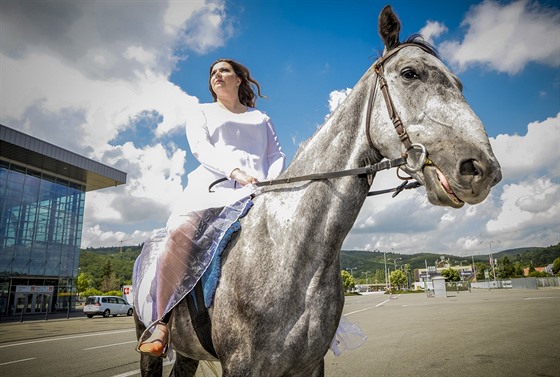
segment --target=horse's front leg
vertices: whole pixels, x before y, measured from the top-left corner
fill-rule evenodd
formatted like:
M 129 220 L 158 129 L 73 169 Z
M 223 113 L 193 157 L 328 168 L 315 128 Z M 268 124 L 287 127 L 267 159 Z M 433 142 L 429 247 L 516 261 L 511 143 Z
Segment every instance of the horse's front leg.
M 150 356 L 145 354 L 141 354 L 140 361 L 140 368 L 142 377 L 161 377 L 163 372 L 163 363 L 162 359 Z M 135 311 L 134 316 L 137 340 L 141 337 L 146 328 L 144 324 L 139 320 Z
M 154 357 L 148 355 L 142 354 L 140 360 L 140 368 L 142 377 L 161 377 L 163 374 L 163 359 Z
M 176 352 L 175 354 L 176 358 L 174 365 L 170 374 L 170 377 L 194 377 L 196 373 L 199 363 L 199 361 L 188 358 Z
M 320 363 L 317 366 L 313 372 L 312 371 L 311 377 L 324 377 L 324 359 L 321 359 Z

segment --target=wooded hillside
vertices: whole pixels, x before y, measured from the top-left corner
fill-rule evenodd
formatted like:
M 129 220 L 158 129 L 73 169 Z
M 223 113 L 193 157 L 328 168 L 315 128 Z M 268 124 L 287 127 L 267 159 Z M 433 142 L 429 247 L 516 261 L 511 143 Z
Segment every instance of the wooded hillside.
M 141 250 L 142 245 L 118 247 L 82 249 L 80 257 L 80 272 L 87 281 L 87 286 L 99 289 L 105 288 L 118 289 L 123 285 L 131 284 L 132 272 L 134 262 Z M 383 273 L 385 264 L 383 252 L 375 251 L 359 251 L 341 250 L 341 270 L 351 270 L 353 276 L 359 279 L 366 279 L 366 271 L 369 282 L 384 281 Z M 560 244 L 547 247 L 530 247 L 501 251 L 492 255 L 498 260 L 506 256 L 511 263 L 519 262 L 523 267 L 541 267 L 552 263 L 555 259 L 560 257 Z M 427 263 L 430 267 L 438 259 L 442 257 L 449 260 L 452 264 L 472 264 L 472 256 L 460 257 L 449 254 L 423 253 L 411 254 L 386 253 L 387 265 L 393 271 L 396 259 L 397 267 L 408 264 L 408 269 L 424 268 Z M 488 255 L 478 255 L 474 257 L 475 263 L 489 264 Z

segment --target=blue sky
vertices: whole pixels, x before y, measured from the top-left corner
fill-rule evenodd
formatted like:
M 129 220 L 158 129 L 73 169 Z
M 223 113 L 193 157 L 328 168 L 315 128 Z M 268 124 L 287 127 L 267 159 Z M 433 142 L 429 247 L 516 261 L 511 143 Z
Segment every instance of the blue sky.
M 4 1 L 0 6 L 0 72 L 1 76 L 0 123 L 128 172 L 128 185 L 87 194 L 82 247 L 143 243 L 153 229 L 163 226 L 186 180 L 186 174 L 196 166 L 184 136 L 184 126 L 194 103 L 211 101 L 207 86 L 208 67 L 217 57 L 235 58 L 249 67 L 268 99 L 260 99 L 256 106 L 270 114 L 285 152 L 291 160 L 300 143 L 309 138 L 348 90 L 358 81 L 384 47 L 377 34 L 377 17 L 386 1 L 194 1 L 182 2 L 28 2 Z M 464 255 L 487 253 L 490 247 L 502 249 L 529 246 L 546 246 L 560 242 L 560 11 L 556 1 L 390 1 L 402 24 L 401 38 L 420 32 L 438 49 L 442 58 L 463 81 L 465 98 L 484 123 L 505 177 L 483 204 L 458 210 L 429 206 L 422 190 L 392 199 L 388 197 L 368 199 L 343 248 L 411 253 L 425 251 Z M 396 185 L 394 176 L 386 173 L 377 177 L 374 188 Z

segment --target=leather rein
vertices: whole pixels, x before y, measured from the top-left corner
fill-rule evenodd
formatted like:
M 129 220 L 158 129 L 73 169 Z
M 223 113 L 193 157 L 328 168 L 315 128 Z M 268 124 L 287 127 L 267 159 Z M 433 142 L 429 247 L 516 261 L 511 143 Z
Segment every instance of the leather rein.
M 325 173 L 321 173 L 256 182 L 253 186 L 262 187 L 306 181 L 314 181 L 351 176 L 371 176 L 379 171 L 394 168 L 402 169 L 408 173 L 412 173 L 420 171 L 427 161 L 427 150 L 422 144 L 412 143 L 400 117 L 394 106 L 384 74 L 384 63 L 394 56 L 402 49 L 409 46 L 417 47 L 431 54 L 428 49 L 421 45 L 413 43 L 403 43 L 389 51 L 381 57 L 374 63 L 375 81 L 368 100 L 365 126 L 367 139 L 369 147 L 376 150 L 371 137 L 370 129 L 372 109 L 378 84 L 383 96 L 389 116 L 400 140 L 406 151 L 401 157 L 384 161 L 358 168 Z M 394 188 L 369 192 L 366 196 L 370 196 L 394 192 L 392 198 L 404 190 L 417 188 L 422 185 L 416 181 L 408 182 L 413 177 L 402 177 L 397 173 L 398 177 L 405 182 Z M 420 150 L 420 156 L 416 162 L 409 163 L 408 158 L 411 150 Z M 212 188 L 216 185 L 229 179 L 224 177 L 212 183 L 208 189 L 212 193 Z

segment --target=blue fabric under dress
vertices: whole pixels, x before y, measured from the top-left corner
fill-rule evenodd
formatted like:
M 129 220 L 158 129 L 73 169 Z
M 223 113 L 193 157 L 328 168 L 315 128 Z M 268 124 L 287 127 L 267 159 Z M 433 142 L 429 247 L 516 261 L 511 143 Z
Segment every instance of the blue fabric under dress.
M 160 272 L 164 251 L 170 247 L 169 243 L 176 243 L 171 247 L 179 247 L 181 243 L 176 242 L 170 238 L 170 232 L 167 228 L 157 229 L 145 243 L 141 252 L 135 263 L 132 280 L 134 295 L 134 307 L 139 318 L 147 327 L 170 311 L 192 290 L 198 281 L 202 279 L 204 286 L 205 299 L 207 308 L 211 306 L 214 292 L 220 275 L 221 261 L 220 257 L 235 232 L 240 229 L 239 219 L 245 215 L 253 204 L 250 195 L 228 206 L 192 212 L 185 216 L 185 222 L 181 227 L 196 227 L 183 234 L 188 234 L 189 244 L 184 253 L 173 253 L 179 256 L 174 258 L 171 262 L 165 261 L 170 268 L 163 268 Z M 158 280 L 163 280 L 170 282 L 180 281 L 170 298 L 165 305 L 165 313 L 158 316 Z M 177 271 L 181 271 L 179 276 L 171 276 Z

